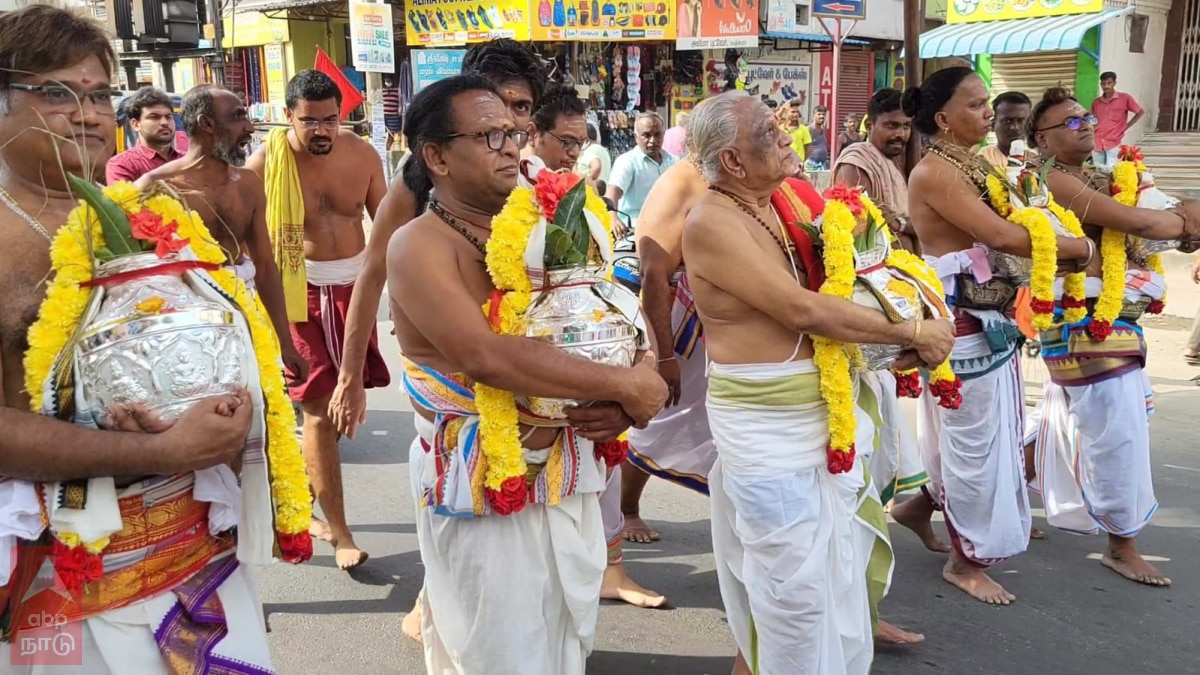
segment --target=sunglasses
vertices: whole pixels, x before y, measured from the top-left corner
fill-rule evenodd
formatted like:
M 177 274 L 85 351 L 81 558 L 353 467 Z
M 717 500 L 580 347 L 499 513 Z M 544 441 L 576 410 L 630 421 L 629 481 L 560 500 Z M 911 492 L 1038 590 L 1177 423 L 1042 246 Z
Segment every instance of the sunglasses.
M 1095 126 L 1098 120 L 1096 116 L 1090 113 L 1082 116 L 1073 116 L 1065 118 L 1063 122 L 1059 124 L 1041 128 L 1036 131 L 1042 132 L 1062 127 L 1065 127 L 1072 131 L 1078 131 L 1082 129 L 1084 125 Z

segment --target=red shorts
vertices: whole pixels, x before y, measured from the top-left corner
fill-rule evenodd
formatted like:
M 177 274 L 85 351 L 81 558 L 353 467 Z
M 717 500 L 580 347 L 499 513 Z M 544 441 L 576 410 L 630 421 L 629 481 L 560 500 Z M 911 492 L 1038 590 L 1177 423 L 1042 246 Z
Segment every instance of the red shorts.
M 288 387 L 292 401 L 319 400 L 330 396 L 336 387 L 342 357 L 346 318 L 354 284 L 320 287 L 309 284 L 307 296 L 308 322 L 289 324 L 292 341 L 300 355 L 309 365 L 308 377 L 303 383 Z M 390 385 L 390 374 L 378 347 L 377 332 L 372 328 L 363 370 L 364 388 L 380 388 Z

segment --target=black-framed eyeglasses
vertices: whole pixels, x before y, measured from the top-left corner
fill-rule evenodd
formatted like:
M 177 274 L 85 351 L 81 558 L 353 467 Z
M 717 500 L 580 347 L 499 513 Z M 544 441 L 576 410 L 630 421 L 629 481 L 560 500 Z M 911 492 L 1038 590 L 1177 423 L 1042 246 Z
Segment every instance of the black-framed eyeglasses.
M 489 149 L 497 152 L 503 149 L 506 139 L 511 139 L 516 145 L 518 149 L 523 149 L 526 145 L 529 135 L 528 131 L 516 129 L 509 130 L 499 129 L 492 129 L 484 132 L 451 134 L 447 139 L 464 138 L 484 138 Z
M 586 141 L 578 139 L 562 137 L 550 131 L 546 131 L 546 133 L 559 141 L 565 151 L 569 152 L 573 150 L 573 149 L 582 148 Z
M 20 83 L 11 83 L 6 86 L 11 89 L 33 93 L 40 95 L 47 104 L 56 108 L 74 107 L 82 104 L 82 100 L 89 99 L 98 108 L 111 110 L 115 92 L 110 88 L 105 88 L 83 93 L 78 92 L 65 85 L 52 83 L 41 85 L 35 85 Z
M 308 119 L 299 119 L 298 122 L 302 128 L 310 130 L 317 129 L 318 127 L 330 130 L 336 130 L 340 125 L 339 120 L 335 119 L 318 120 Z
M 1072 131 L 1078 131 L 1082 129 L 1085 123 L 1091 126 L 1095 126 L 1099 119 L 1094 115 L 1089 113 L 1081 116 L 1071 116 L 1064 119 L 1062 123 L 1038 129 L 1039 132 L 1064 127 Z

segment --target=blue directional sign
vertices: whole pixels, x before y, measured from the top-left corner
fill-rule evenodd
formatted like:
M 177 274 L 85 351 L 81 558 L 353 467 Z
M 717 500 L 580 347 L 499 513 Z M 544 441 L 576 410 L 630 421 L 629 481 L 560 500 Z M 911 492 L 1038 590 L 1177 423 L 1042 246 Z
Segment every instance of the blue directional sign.
M 822 17 L 842 19 L 862 20 L 866 19 L 866 0 L 813 0 L 811 12 L 812 17 Z

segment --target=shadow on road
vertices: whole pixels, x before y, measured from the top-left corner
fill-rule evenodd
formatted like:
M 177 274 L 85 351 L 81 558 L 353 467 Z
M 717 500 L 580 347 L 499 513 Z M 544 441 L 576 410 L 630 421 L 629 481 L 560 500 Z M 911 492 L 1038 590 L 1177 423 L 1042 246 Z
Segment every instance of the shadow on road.
M 733 664 L 733 657 L 712 657 L 601 651 L 595 651 L 588 660 L 586 675 L 625 675 L 635 673 L 654 673 L 654 675 L 726 675 L 731 671 Z

